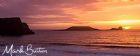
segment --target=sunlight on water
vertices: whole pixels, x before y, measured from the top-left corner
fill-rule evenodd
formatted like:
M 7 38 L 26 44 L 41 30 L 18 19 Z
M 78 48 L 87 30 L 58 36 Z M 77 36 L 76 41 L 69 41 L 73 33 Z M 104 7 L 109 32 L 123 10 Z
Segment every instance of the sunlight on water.
M 0 38 L 1 43 L 5 42 L 6 43 L 43 43 L 41 42 L 46 43 L 63 43 L 83 45 L 96 45 L 94 44 L 98 45 L 96 44 L 101 45 L 127 45 L 125 46 L 130 45 L 128 46 L 132 45 L 139 46 L 140 42 L 140 31 L 133 31 L 125 30 L 123 31 L 35 31 L 38 32 L 34 35 L 30 35 L 14 38 L 3 38 L 5 37 Z M 15 41 L 16 40 L 18 41 Z
M 61 56 L 65 56 L 65 53 L 67 53 L 66 55 L 74 56 L 78 55 L 83 56 L 139 56 L 140 40 L 140 31 L 131 31 L 127 30 L 119 31 L 48 31 L 42 30 L 44 31 L 36 31 L 36 34 L 34 35 L 29 35 L 18 37 L 3 37 L 1 36 L 0 40 L 0 44 L 4 46 L 2 46 L 0 47 L 2 51 L 3 49 L 5 44 L 13 44 L 17 47 L 19 47 L 19 45 L 22 45 L 33 44 L 34 47 L 43 47 L 47 48 L 48 52 L 48 54 L 35 54 L 38 56 L 38 55 L 43 56 L 41 55 L 55 56 L 59 55 Z M 129 49 L 132 48 L 134 49 Z M 15 54 L 18 55 L 20 54 Z M 0 53 L 2 53 L 1 51 Z M 48 44 L 49 43 L 51 44 Z

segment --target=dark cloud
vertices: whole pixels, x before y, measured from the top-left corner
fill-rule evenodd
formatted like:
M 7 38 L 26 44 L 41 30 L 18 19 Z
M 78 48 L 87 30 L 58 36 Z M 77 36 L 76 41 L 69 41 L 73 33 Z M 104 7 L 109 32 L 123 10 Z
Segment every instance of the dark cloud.
M 64 8 L 79 8 L 85 10 L 87 9 L 84 9 L 88 6 L 86 5 L 94 2 L 96 2 L 96 0 L 0 0 L 0 17 L 12 17 L 19 16 L 23 18 L 22 20 L 26 21 L 30 23 L 31 22 L 36 22 L 40 21 L 38 22 L 43 21 L 44 23 L 44 21 L 48 22 L 46 21 L 61 21 L 59 22 L 64 21 L 74 21 L 74 15 L 68 14 L 70 13 L 66 13 L 61 9 Z M 28 16 L 37 16 L 39 15 L 45 15 L 43 16 L 52 15 L 63 16 L 65 17 L 59 17 L 51 18 L 45 17 L 47 18 L 32 18 Z

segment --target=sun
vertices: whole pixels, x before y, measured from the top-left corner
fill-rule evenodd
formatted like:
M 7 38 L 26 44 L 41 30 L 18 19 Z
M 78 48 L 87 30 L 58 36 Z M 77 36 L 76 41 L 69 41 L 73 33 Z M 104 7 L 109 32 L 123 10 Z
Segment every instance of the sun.
M 124 29 L 128 30 L 126 29 L 131 29 L 131 27 L 130 26 L 126 26 L 122 28 Z

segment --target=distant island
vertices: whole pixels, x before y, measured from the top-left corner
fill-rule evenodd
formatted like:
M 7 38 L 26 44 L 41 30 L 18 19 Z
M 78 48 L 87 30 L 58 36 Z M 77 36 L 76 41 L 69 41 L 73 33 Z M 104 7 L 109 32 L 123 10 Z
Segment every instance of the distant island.
M 0 35 L 12 36 L 25 35 L 30 34 L 34 34 L 34 32 L 30 30 L 27 24 L 22 22 L 20 18 L 18 17 L 12 17 L 10 18 L 0 18 Z
M 98 30 L 100 29 L 93 28 L 89 26 L 74 26 L 70 27 L 66 29 L 62 30 L 63 31 L 91 31 Z
M 123 30 L 123 27 L 121 26 L 117 28 L 112 28 L 108 30 Z
M 104 30 L 93 28 L 89 26 L 72 26 L 66 29 L 60 30 L 55 30 L 58 31 L 104 31 Z M 123 27 L 121 26 L 117 28 L 106 29 L 109 31 L 116 30 L 123 30 Z

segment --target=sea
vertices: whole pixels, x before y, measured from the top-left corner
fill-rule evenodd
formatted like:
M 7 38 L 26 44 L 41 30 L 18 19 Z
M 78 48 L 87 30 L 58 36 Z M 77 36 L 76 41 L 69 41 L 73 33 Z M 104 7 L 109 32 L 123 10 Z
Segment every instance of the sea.
M 33 35 L 15 36 L 0 36 L 0 56 L 140 56 L 140 30 L 124 30 L 100 31 L 58 31 L 40 30 L 34 30 L 35 34 Z M 32 51 L 31 50 L 29 51 L 31 52 L 27 51 L 28 47 L 33 50 L 35 50 L 35 48 L 43 48 L 48 51 L 46 52 L 48 53 L 43 52 L 43 50 L 39 50 L 38 52 Z M 6 48 L 7 47 L 7 53 L 5 52 Z M 25 53 L 27 52 L 31 53 L 29 54 Z M 14 50 L 18 50 L 17 52 Z M 23 52 L 20 52 L 21 51 Z

